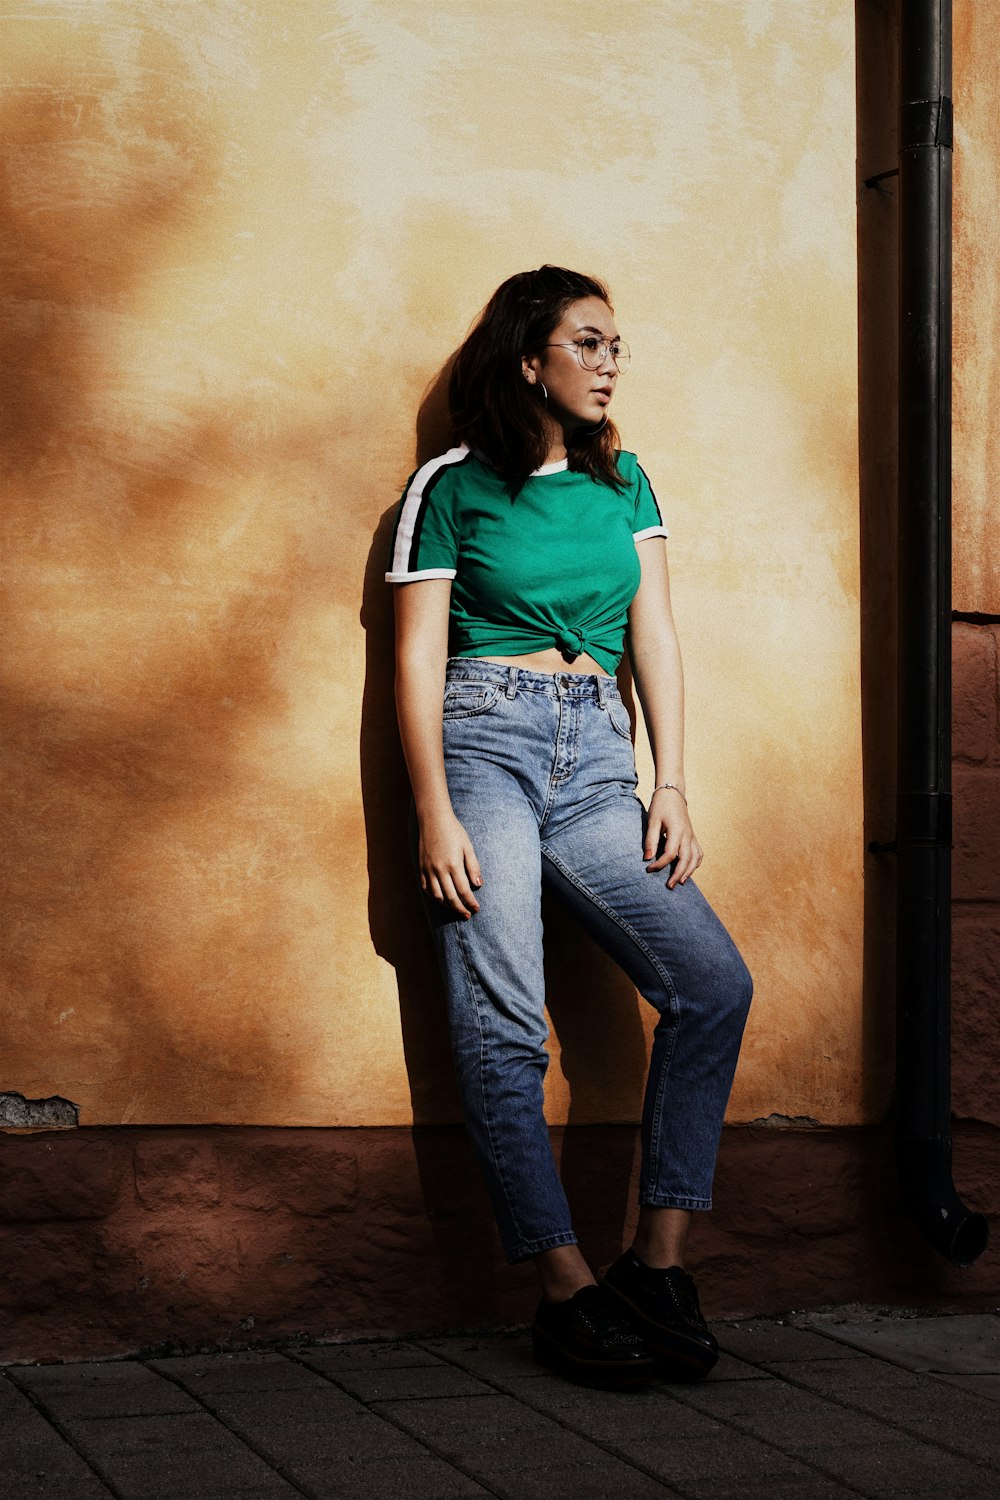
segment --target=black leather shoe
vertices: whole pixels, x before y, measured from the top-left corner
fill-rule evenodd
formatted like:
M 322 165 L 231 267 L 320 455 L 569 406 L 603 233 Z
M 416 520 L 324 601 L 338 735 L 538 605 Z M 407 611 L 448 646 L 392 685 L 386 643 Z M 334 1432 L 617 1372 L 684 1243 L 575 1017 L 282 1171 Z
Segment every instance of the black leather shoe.
M 660 1373 L 675 1379 L 696 1380 L 704 1378 L 718 1361 L 718 1346 L 701 1313 L 694 1280 L 681 1268 L 657 1269 L 646 1266 L 630 1249 L 606 1271 L 602 1285 L 618 1299 L 642 1337 L 648 1350 L 655 1356 Z
M 534 1357 L 576 1383 L 608 1389 L 634 1388 L 647 1385 L 655 1375 L 655 1365 L 643 1342 L 616 1299 L 599 1286 L 591 1285 L 583 1288 L 567 1301 L 554 1303 L 543 1300 L 537 1308 L 532 1327 Z

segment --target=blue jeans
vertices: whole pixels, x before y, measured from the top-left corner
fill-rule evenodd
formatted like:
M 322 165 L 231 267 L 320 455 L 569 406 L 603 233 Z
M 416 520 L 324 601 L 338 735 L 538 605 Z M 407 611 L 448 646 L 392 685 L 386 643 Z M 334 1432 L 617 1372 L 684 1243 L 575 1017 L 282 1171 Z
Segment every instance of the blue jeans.
M 554 890 L 658 1012 L 642 1116 L 641 1204 L 708 1210 L 719 1139 L 752 991 L 750 976 L 732 941 L 692 880 L 668 890 L 665 871 L 648 875 L 643 855 L 645 813 L 638 796 L 629 718 L 613 677 L 537 673 L 472 659 L 450 658 L 446 678 L 443 733 L 447 777 L 452 806 L 473 842 L 483 873 L 479 912 L 467 921 L 429 899 L 427 904 L 447 991 L 452 1044 L 469 1134 L 487 1181 L 506 1256 L 513 1262 L 576 1240 L 543 1115 L 543 1080 L 547 1065 L 540 903 L 542 883 Z

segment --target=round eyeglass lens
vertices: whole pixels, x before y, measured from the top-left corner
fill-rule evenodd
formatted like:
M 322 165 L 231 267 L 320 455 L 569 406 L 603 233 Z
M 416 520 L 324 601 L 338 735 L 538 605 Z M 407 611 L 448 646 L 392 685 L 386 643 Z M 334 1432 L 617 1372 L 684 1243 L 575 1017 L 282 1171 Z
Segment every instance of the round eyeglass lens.
M 581 360 L 587 369 L 597 370 L 605 363 L 609 352 L 620 372 L 627 368 L 630 356 L 628 345 L 619 340 L 609 344 L 590 339 L 578 343 Z

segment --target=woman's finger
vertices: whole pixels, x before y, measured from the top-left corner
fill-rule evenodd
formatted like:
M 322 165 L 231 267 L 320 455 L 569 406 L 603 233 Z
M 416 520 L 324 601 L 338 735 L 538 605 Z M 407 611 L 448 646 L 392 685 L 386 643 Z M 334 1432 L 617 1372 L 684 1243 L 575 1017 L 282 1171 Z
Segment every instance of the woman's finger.
M 444 873 L 441 878 L 441 887 L 444 893 L 445 903 L 460 916 L 467 919 L 471 914 L 462 900 L 456 889 L 454 882 L 450 873 Z
M 662 822 L 657 819 L 648 821 L 643 846 L 643 859 L 652 860 L 666 831 Z
M 675 861 L 678 855 L 680 841 L 677 835 L 664 830 L 665 841 L 663 850 L 660 854 L 646 869 L 650 872 L 658 872 Z
M 479 911 L 479 903 L 472 889 L 463 863 L 462 868 L 451 870 L 450 876 L 454 890 L 463 907 L 463 910 L 473 913 Z
M 683 847 L 678 860 L 678 866 L 675 872 L 678 876 L 678 883 L 683 884 L 691 877 L 700 864 L 702 856 L 701 848 L 696 839 L 692 837 L 685 848 Z
M 690 861 L 690 842 L 688 838 L 684 837 L 679 840 L 677 857 L 668 884 L 672 887 L 685 881 Z
M 465 870 L 472 885 L 477 887 L 483 884 L 482 872 L 471 843 L 467 848 L 464 855 Z
M 677 837 L 677 854 L 667 884 L 668 888 L 672 889 L 683 883 L 689 873 L 690 851 L 692 836 L 688 834 Z
M 434 899 L 444 905 L 448 906 L 453 904 L 453 896 L 447 871 L 443 870 L 439 871 L 432 868 L 429 878 L 429 886 Z

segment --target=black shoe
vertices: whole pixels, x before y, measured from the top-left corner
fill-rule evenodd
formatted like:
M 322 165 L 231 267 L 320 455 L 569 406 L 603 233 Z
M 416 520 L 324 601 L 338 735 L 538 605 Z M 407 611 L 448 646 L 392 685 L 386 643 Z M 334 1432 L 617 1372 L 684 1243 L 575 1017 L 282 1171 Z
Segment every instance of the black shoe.
M 646 1349 L 642 1338 L 635 1330 L 615 1299 L 599 1286 L 591 1285 L 583 1288 L 567 1301 L 554 1303 L 543 1300 L 537 1308 L 532 1327 L 533 1352 L 536 1360 L 551 1367 L 574 1382 L 609 1389 L 633 1388 L 647 1385 L 655 1374 L 655 1364 Z
M 621 1303 L 640 1332 L 647 1348 L 655 1356 L 660 1372 L 676 1379 L 696 1380 L 706 1377 L 718 1359 L 718 1346 L 701 1313 L 696 1288 L 692 1279 L 682 1268 L 657 1269 L 646 1266 L 631 1249 L 607 1270 L 602 1283 Z

